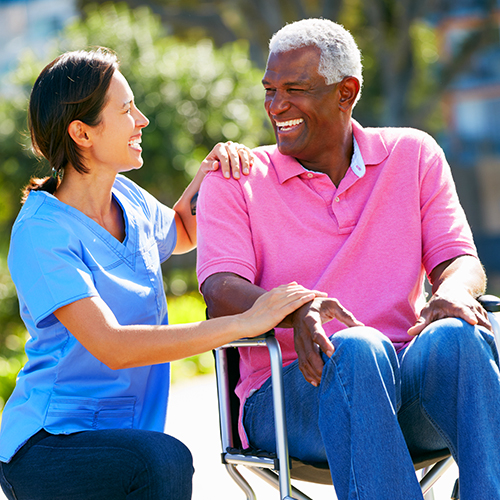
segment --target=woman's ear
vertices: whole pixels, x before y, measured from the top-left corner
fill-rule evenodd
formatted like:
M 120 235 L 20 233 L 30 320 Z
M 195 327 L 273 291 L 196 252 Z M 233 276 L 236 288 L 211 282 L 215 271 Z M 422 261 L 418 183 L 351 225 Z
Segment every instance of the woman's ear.
M 340 96 L 339 99 L 339 106 L 342 110 L 347 112 L 351 110 L 355 102 L 357 96 L 360 90 L 360 85 L 358 79 L 354 77 L 346 77 L 340 82 L 339 87 Z
M 83 122 L 79 120 L 73 120 L 68 127 L 68 132 L 70 136 L 77 145 L 81 147 L 87 148 L 92 146 L 92 142 L 87 132 L 89 127 Z

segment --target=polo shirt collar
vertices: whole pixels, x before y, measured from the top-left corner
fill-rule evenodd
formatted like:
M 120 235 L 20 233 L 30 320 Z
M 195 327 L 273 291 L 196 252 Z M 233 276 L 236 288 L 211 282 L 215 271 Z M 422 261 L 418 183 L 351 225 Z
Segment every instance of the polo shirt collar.
M 359 151 L 364 163 L 368 167 L 375 166 L 383 162 L 388 157 L 389 153 L 379 128 L 363 128 L 356 120 L 352 119 L 353 136 L 359 147 Z
M 358 122 L 352 119 L 353 135 L 353 155 L 351 161 L 350 167 L 354 174 L 359 178 L 364 177 L 367 167 L 375 166 L 383 162 L 388 155 L 388 151 L 381 135 L 377 128 L 364 129 Z M 276 169 L 280 185 L 292 178 L 300 175 L 307 171 L 294 157 L 282 155 L 276 146 L 275 150 L 271 155 L 274 164 L 280 167 Z

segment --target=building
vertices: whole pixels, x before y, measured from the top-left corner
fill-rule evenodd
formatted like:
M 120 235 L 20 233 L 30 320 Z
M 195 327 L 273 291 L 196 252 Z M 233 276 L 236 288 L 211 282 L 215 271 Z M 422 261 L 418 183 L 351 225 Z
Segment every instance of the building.
M 498 293 L 500 289 L 500 0 L 443 0 L 437 19 L 437 28 L 441 57 L 447 61 L 460 54 L 456 60 L 459 70 L 449 86 L 445 95 L 444 103 L 447 122 L 447 129 L 443 143 L 448 158 L 452 167 L 460 197 L 474 231 L 479 253 L 490 279 L 490 289 Z
M 13 90 L 8 79 L 9 72 L 18 66 L 19 58 L 23 51 L 28 48 L 32 50 L 37 57 L 44 58 L 48 48 L 57 34 L 64 26 L 78 15 L 76 0 L 0 0 L 0 45 L 2 49 L 0 53 L 0 92 L 7 93 Z

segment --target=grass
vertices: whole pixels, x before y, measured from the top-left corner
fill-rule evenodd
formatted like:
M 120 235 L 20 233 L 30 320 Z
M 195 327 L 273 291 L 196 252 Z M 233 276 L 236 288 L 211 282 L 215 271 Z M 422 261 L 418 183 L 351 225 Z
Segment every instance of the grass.
M 201 295 L 197 292 L 189 292 L 179 296 L 169 296 L 167 299 L 169 315 L 169 323 L 173 324 L 188 323 L 205 320 L 205 304 Z M 197 375 L 211 373 L 214 371 L 214 362 L 212 352 L 208 352 L 171 363 L 171 375 L 173 383 L 180 380 L 193 377 Z

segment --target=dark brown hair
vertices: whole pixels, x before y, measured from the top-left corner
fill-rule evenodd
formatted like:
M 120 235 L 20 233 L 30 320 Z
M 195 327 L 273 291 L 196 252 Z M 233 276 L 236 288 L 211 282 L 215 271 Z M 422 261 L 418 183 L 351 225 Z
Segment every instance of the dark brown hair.
M 60 182 L 60 174 L 68 164 L 82 175 L 89 172 L 83 162 L 82 153 L 68 133 L 68 127 L 72 121 L 79 120 L 90 126 L 97 126 L 101 120 L 101 113 L 106 103 L 107 93 L 112 77 L 119 64 L 116 55 L 108 49 L 100 48 L 90 51 L 78 51 L 65 53 L 58 57 L 44 68 L 38 77 L 31 92 L 28 113 L 28 122 L 33 152 L 47 159 L 54 175 L 40 179 L 33 177 L 23 192 L 23 203 L 31 190 L 42 190 L 54 193 Z

